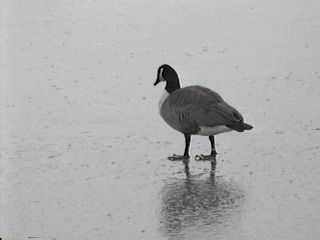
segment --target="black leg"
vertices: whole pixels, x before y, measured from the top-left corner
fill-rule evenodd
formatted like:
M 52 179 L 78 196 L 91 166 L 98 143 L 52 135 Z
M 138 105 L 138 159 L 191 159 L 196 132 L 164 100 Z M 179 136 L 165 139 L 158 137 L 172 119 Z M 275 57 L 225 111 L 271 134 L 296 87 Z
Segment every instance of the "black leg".
M 186 134 L 184 134 L 185 138 L 185 147 L 184 156 L 189 157 L 189 149 L 191 138 L 191 136 Z
M 214 156 L 212 157 L 214 158 L 210 159 L 211 163 L 211 168 L 213 172 L 215 171 L 216 167 L 216 157 L 217 153 L 215 147 L 215 141 L 214 136 L 209 136 L 209 138 L 211 145 L 211 156 Z
M 211 145 L 211 155 L 216 156 L 217 154 L 215 147 L 215 141 L 214 136 L 209 136 L 209 138 Z
M 183 156 L 174 154 L 173 156 L 168 157 L 169 160 L 176 161 L 189 159 L 189 149 L 191 138 L 191 136 L 186 134 L 184 134 L 185 138 L 185 150 Z
M 209 138 L 211 145 L 211 154 L 209 155 L 202 155 L 204 154 L 198 155 L 196 156 L 196 160 L 200 160 L 205 161 L 210 160 L 212 164 L 212 168 L 213 168 L 213 164 L 215 168 L 216 161 L 216 157 L 217 153 L 215 149 L 215 141 L 214 136 L 209 136 Z

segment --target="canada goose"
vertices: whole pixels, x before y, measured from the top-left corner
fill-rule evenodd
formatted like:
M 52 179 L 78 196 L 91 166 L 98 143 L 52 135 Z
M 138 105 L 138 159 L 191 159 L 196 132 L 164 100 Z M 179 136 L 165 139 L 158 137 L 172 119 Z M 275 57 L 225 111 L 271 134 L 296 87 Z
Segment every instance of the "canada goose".
M 159 108 L 160 114 L 167 124 L 176 130 L 184 134 L 185 138 L 185 150 L 183 155 L 174 155 L 168 158 L 170 160 L 189 160 L 189 148 L 191 139 L 191 135 L 197 135 L 208 136 L 211 144 L 211 151 L 210 155 L 197 155 L 196 160 L 210 160 L 212 164 L 215 164 L 216 153 L 214 135 L 234 130 L 241 132 L 252 129 L 251 125 L 245 123 L 241 114 L 234 108 L 224 101 L 222 97 L 217 93 L 207 88 L 200 86 L 190 86 L 182 88 L 180 86 L 179 78 L 177 72 L 170 66 L 165 64 L 158 67 L 157 77 L 154 86 L 161 82 L 166 82 L 165 90 L 159 102 Z

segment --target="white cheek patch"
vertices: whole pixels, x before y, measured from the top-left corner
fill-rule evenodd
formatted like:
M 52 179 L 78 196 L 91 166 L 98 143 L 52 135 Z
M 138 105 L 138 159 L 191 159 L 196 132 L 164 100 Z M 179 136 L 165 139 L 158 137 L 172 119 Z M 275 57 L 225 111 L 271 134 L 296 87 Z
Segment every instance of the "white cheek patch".
M 159 74 L 159 79 L 162 83 L 163 80 L 164 82 L 165 80 L 163 76 L 163 68 L 161 68 Z

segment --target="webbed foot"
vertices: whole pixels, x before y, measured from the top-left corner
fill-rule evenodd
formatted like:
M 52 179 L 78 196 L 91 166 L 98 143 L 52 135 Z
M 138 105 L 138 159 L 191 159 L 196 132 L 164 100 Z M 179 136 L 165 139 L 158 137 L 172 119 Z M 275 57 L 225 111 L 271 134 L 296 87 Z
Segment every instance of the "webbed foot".
M 182 161 L 189 160 L 190 157 L 186 155 L 179 155 L 173 154 L 173 155 L 168 157 L 169 160 L 174 161 Z
M 216 158 L 216 154 L 209 155 L 205 155 L 201 154 L 202 155 L 197 155 L 195 156 L 195 160 L 200 161 L 212 161 L 214 160 L 215 162 Z
M 216 169 L 216 153 L 210 155 L 206 155 L 200 154 L 202 155 L 196 155 L 195 160 L 200 161 L 210 161 L 211 163 L 211 169 L 214 170 Z

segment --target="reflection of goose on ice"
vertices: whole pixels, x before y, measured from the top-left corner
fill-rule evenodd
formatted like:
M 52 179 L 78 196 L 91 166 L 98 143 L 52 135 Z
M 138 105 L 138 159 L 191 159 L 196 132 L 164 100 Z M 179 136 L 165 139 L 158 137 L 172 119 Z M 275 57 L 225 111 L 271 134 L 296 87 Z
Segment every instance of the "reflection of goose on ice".
M 206 179 L 201 179 L 196 176 L 181 180 L 165 185 L 162 190 L 161 228 L 163 233 L 172 237 L 177 236 L 183 236 L 186 234 L 190 237 L 191 233 L 195 238 L 198 233 L 203 237 L 204 232 L 214 234 L 223 230 L 233 218 L 239 217 L 241 203 L 243 203 L 243 198 L 244 194 L 239 189 L 235 183 L 227 182 L 219 177 L 215 177 L 213 172 L 210 177 Z

